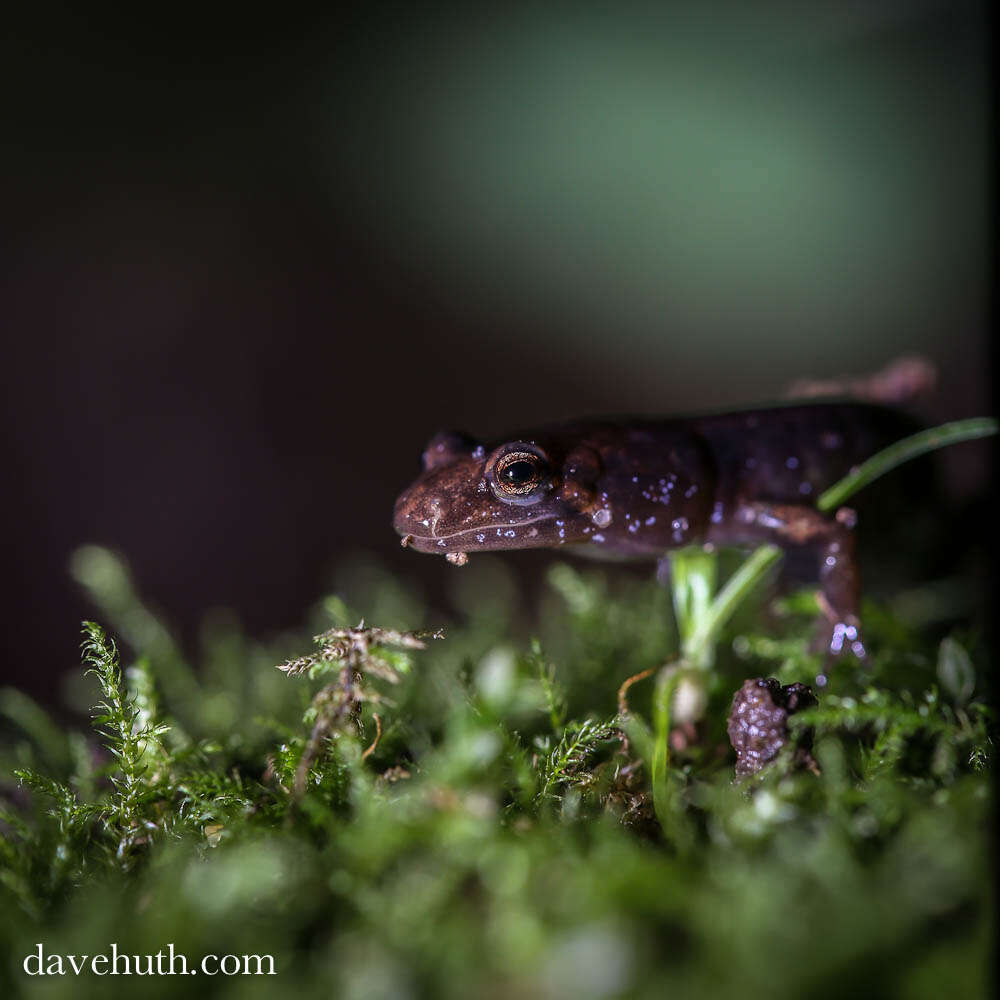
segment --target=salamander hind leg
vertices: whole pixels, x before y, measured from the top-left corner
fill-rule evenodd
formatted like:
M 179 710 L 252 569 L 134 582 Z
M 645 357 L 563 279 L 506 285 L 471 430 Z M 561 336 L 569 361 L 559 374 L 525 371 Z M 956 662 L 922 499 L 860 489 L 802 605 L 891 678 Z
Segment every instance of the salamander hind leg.
M 820 589 L 818 597 L 822 613 L 821 628 L 816 645 L 834 657 L 850 651 L 859 659 L 867 659 L 867 653 L 860 634 L 859 610 L 860 590 L 860 576 L 855 549 L 855 536 L 853 531 L 857 518 L 853 509 L 844 507 L 837 510 L 829 538 L 822 546 L 820 554 Z
M 817 550 L 819 562 L 818 578 L 820 586 L 818 598 L 821 610 L 814 650 L 818 652 L 825 651 L 831 659 L 850 652 L 862 660 L 867 656 L 861 636 L 859 619 L 860 575 L 856 558 L 854 528 L 856 516 L 850 508 L 841 508 L 832 519 L 805 505 L 754 502 L 740 504 L 729 527 L 738 540 L 744 542 L 770 542 L 786 549 L 804 547 Z

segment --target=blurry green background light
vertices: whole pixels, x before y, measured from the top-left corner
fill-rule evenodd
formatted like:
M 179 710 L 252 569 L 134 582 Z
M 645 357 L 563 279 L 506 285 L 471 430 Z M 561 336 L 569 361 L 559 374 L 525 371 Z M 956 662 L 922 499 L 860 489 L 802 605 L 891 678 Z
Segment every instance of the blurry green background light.
M 446 10 L 402 20 L 395 35 L 358 55 L 352 88 L 339 79 L 322 111 L 322 134 L 337 162 L 336 190 L 342 190 L 344 164 L 363 224 L 416 274 L 439 285 L 441 297 L 454 308 L 509 316 L 515 340 L 542 325 L 557 349 L 579 342 L 639 376 L 650 359 L 699 373 L 724 348 L 728 365 L 772 365 L 788 351 L 788 372 L 800 375 L 804 358 L 819 371 L 861 368 L 899 350 L 928 350 L 960 330 L 981 348 L 983 336 L 974 330 L 984 299 L 985 115 L 981 44 L 968 30 L 951 27 L 939 4 L 766 4 L 532 7 L 472 15 Z

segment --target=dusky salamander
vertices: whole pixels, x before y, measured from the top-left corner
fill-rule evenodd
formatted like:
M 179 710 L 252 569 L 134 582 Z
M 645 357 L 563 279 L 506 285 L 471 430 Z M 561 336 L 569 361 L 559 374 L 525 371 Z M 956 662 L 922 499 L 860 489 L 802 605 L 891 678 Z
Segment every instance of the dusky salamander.
M 849 650 L 863 656 L 858 619 L 860 581 L 855 551 L 853 510 L 845 507 L 828 516 L 815 509 L 816 499 L 857 465 L 911 430 L 913 424 L 898 411 L 866 403 L 825 401 L 678 419 L 593 419 L 519 432 L 502 441 L 481 443 L 459 432 L 441 432 L 431 439 L 422 456 L 423 472 L 396 501 L 393 524 L 404 545 L 463 564 L 469 553 L 544 547 L 612 558 L 662 559 L 670 550 L 693 544 L 748 547 L 764 543 L 815 551 L 825 645 L 833 656 Z

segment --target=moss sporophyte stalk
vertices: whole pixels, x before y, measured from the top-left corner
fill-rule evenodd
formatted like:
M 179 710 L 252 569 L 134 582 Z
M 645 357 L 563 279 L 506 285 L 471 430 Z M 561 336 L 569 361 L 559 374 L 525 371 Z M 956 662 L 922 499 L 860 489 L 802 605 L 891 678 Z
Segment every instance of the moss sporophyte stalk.
M 779 557 L 768 547 L 740 557 L 724 549 L 675 553 L 671 589 L 627 574 L 554 564 L 537 614 L 528 614 L 501 558 L 470 558 L 455 596 L 461 620 L 445 623 L 406 583 L 371 562 L 345 568 L 341 588 L 314 609 L 303 633 L 261 644 L 230 618 L 208 618 L 196 656 L 189 656 L 136 595 L 124 563 L 104 549 L 80 550 L 72 569 L 108 626 L 85 625 L 83 653 L 93 725 L 64 726 L 19 691 L 1 690 L 0 927 L 8 960 L 0 968 L 4 996 L 26 992 L 22 960 L 43 943 L 45 955 L 156 954 L 169 943 L 182 955 L 273 955 L 277 983 L 303 997 L 374 996 L 801 997 L 863 987 L 872 996 L 936 996 L 944 982 L 957 996 L 988 996 L 992 902 L 988 821 L 992 810 L 993 716 L 987 707 L 989 659 L 979 635 L 974 580 L 930 580 L 863 605 L 868 657 L 842 656 L 815 690 L 826 656 L 813 651 L 814 587 L 774 597 L 767 586 Z M 52 996 L 106 996 L 102 976 L 48 977 Z M 187 976 L 185 991 L 219 994 L 223 977 Z M 142 979 L 150 996 L 177 988 L 167 976 Z M 948 602 L 930 599 L 948 582 Z

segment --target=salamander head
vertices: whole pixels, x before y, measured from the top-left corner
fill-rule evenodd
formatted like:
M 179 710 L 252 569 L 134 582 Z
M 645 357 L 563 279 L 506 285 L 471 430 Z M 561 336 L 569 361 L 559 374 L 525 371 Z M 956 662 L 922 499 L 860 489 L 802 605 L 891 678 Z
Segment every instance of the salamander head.
M 568 454 L 555 437 L 527 434 L 494 446 L 485 446 L 458 432 L 443 432 L 432 438 L 423 454 L 423 472 L 413 484 L 401 494 L 395 505 L 393 524 L 403 543 L 423 552 L 443 554 L 460 565 L 468 552 L 545 547 L 588 541 L 595 528 L 594 512 L 598 506 L 594 485 L 601 471 L 599 455 L 588 447 L 574 447 Z

